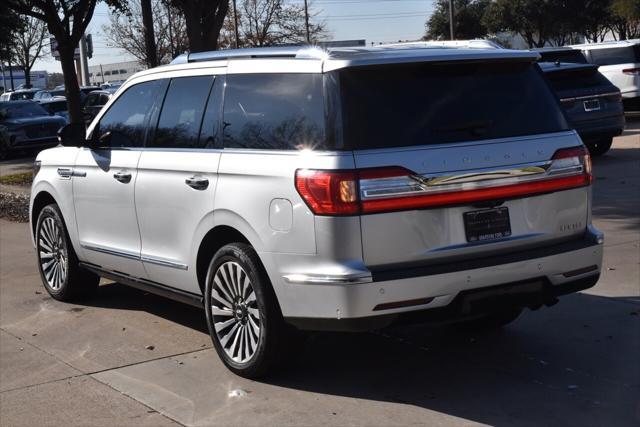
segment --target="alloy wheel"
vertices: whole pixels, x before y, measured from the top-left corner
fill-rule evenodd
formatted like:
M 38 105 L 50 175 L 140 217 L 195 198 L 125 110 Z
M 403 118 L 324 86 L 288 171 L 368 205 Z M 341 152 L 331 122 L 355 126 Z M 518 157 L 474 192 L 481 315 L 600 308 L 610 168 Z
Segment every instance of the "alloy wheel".
M 53 291 L 59 291 L 66 281 L 68 270 L 68 262 L 65 244 L 63 234 L 63 230 L 53 217 L 46 217 L 41 222 L 38 234 L 38 245 L 39 259 L 42 271 L 48 285 Z
M 229 358 L 237 363 L 246 363 L 253 357 L 256 352 L 262 332 L 261 318 L 254 290 L 250 278 L 239 263 L 232 261 L 228 261 L 219 266 L 213 278 L 211 289 L 211 311 L 214 331 L 221 346 Z

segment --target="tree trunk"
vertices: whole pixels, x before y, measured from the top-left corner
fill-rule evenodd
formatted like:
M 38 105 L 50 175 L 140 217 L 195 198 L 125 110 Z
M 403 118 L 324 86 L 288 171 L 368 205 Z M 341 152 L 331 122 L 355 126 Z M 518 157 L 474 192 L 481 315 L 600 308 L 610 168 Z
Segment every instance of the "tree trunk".
M 30 72 L 30 68 L 26 67 L 23 67 L 24 72 L 25 76 L 25 87 L 28 88 L 31 86 Z
M 141 0 L 142 17 L 143 21 L 145 40 L 145 46 L 147 62 L 148 67 L 152 68 L 158 66 L 157 51 L 153 23 L 151 0 Z
M 71 123 L 84 123 L 84 118 L 83 118 L 79 86 L 75 66 L 74 54 L 75 50 L 74 46 L 69 47 L 59 44 L 58 48 L 60 56 L 61 66 L 63 73 L 69 118 Z

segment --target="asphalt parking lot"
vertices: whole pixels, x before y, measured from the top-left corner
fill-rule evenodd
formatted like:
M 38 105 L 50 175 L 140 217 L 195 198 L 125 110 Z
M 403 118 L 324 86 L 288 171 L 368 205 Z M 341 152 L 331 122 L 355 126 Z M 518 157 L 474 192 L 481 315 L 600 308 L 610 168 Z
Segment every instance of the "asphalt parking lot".
M 600 281 L 593 289 L 563 298 L 556 306 L 526 313 L 502 331 L 478 334 L 440 326 L 413 326 L 363 334 L 312 334 L 291 369 L 277 377 L 258 382 L 238 378 L 226 370 L 211 347 L 202 311 L 113 283 L 104 281 L 96 297 L 81 305 L 64 304 L 49 298 L 41 284 L 28 234 L 28 225 L 0 220 L 0 426 L 63 425 L 163 426 L 168 425 L 438 425 L 527 425 L 640 426 L 640 121 L 634 121 L 608 154 L 594 160 L 594 224 L 606 233 L 604 268 Z

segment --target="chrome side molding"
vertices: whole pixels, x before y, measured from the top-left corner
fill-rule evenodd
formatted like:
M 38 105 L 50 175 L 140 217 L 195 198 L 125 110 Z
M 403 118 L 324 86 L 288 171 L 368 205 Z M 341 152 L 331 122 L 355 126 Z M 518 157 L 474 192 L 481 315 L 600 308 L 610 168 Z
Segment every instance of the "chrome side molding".
M 106 254 L 139 261 L 182 270 L 188 270 L 188 265 L 175 261 L 136 253 L 97 246 L 81 242 L 81 247 L 85 249 Z

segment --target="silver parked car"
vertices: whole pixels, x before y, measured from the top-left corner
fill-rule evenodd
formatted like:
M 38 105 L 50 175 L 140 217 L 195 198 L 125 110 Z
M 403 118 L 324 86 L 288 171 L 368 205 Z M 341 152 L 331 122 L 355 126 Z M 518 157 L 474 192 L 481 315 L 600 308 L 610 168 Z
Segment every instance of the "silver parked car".
M 214 348 L 229 369 L 248 378 L 264 375 L 297 351 L 293 344 L 300 330 L 370 330 L 399 321 L 441 317 L 497 327 L 516 318 L 523 308 L 555 304 L 557 296 L 594 286 L 601 271 L 603 235 L 591 225 L 591 165 L 589 155 L 576 132 L 569 129 L 559 106 L 535 63 L 539 55 L 528 51 L 402 47 L 321 49 L 295 47 L 207 52 L 180 56 L 170 65 L 136 74 L 113 96 L 85 131 L 83 125 L 67 125 L 59 135 L 64 146 L 42 152 L 37 158 L 30 210 L 33 236 L 44 286 L 54 298 L 65 301 L 82 297 L 96 290 L 100 276 L 204 308 Z

